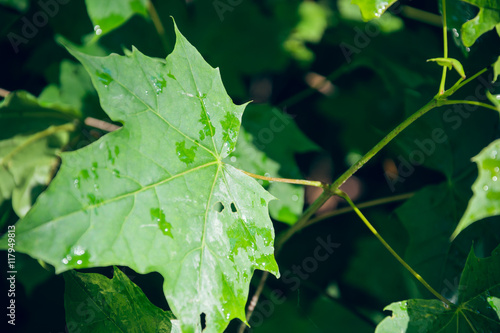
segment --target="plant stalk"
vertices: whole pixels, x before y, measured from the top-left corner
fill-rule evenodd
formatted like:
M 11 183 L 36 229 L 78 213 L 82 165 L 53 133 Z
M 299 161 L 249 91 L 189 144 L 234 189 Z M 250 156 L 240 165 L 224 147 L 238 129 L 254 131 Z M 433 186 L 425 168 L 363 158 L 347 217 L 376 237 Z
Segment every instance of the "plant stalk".
M 379 142 L 368 152 L 359 160 L 354 164 L 337 179 L 330 187 L 330 191 L 334 192 L 336 190 L 350 177 L 365 164 L 383 148 L 395 137 L 402 131 L 416 120 L 438 105 L 437 100 L 433 99 L 406 119 L 395 128 L 385 137 Z

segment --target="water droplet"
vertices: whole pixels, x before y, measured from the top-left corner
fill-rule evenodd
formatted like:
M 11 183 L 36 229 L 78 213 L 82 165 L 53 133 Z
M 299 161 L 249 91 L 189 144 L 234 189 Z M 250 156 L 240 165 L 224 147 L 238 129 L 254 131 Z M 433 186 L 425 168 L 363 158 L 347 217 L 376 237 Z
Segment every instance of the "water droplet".
M 75 178 L 74 180 L 74 184 L 75 188 L 79 189 L 80 187 L 80 180 L 79 178 Z
M 492 179 L 493 181 L 497 181 L 498 180 L 497 176 L 493 176 Z
M 298 196 L 297 195 L 293 195 L 292 198 L 293 201 L 297 201 L 298 200 Z
M 102 30 L 99 25 L 95 25 L 97 26 L 94 26 L 94 30 L 96 34 L 97 36 L 98 34 L 98 36 L 102 34 Z
M 488 191 L 489 187 L 486 185 L 484 185 L 483 188 L 484 191 Z
M 146 90 L 145 93 L 147 95 L 150 93 Z
M 95 184 L 94 185 L 94 191 L 98 192 L 99 190 L 99 185 Z
M 496 167 L 495 166 L 494 171 L 498 173 L 499 171 L 500 173 L 500 167 Z
M 235 163 L 237 160 L 238 159 L 234 156 L 233 156 L 230 158 L 231 162 Z
M 452 29 L 454 37 L 457 37 L 458 39 L 459 35 L 459 34 L 456 28 L 454 28 Z

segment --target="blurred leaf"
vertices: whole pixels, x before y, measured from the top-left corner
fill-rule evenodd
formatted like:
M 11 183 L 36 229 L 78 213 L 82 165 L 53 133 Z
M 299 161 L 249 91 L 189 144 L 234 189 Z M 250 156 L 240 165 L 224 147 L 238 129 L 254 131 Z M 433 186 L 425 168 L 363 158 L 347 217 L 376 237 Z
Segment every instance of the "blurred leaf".
M 54 265 L 58 273 L 72 269 L 117 264 L 129 266 L 140 273 L 157 271 L 165 278 L 164 293 L 173 311 L 180 321 L 183 331 L 194 331 L 200 328 L 200 315 L 205 312 L 207 331 L 221 332 L 234 317 L 245 321 L 245 308 L 249 283 L 255 269 L 267 270 L 279 276 L 273 248 L 274 232 L 268 212 L 268 202 L 273 198 L 256 181 L 221 161 L 235 149 L 244 105 L 236 106 L 226 93 L 218 70 L 212 68 L 176 28 L 176 47 L 166 60 L 147 57 L 135 49 L 129 56 L 110 55 L 104 58 L 94 57 L 71 51 L 82 63 L 89 73 L 100 97 L 101 104 L 112 120 L 122 122 L 124 126 L 83 149 L 63 155 L 63 163 L 56 177 L 27 216 L 16 224 L 16 249 Z
M 470 49 L 464 45 L 464 42 L 462 36 L 462 26 L 471 19 L 477 14 L 477 9 L 473 6 L 467 3 L 462 1 L 450 0 L 446 0 L 446 16 L 447 26 L 448 30 L 452 32 L 450 35 L 453 39 L 455 44 L 460 48 L 465 56 L 469 56 Z M 442 4 L 443 0 L 438 0 L 438 4 L 441 15 L 442 15 Z
M 318 3 L 307 1 L 301 3 L 298 9 L 300 20 L 299 22 L 288 38 L 284 43 L 284 48 L 290 52 L 296 60 L 306 62 L 310 62 L 314 60 L 314 53 L 308 49 L 305 43 L 318 43 L 321 39 L 325 30 L 328 25 L 328 19 L 331 13 L 328 8 Z
M 245 130 L 240 133 L 235 151 L 225 160 L 236 167 L 249 172 L 270 177 L 291 178 L 303 178 L 295 160 L 295 154 L 317 151 L 319 147 L 307 138 L 297 126 L 291 117 L 277 109 L 269 106 L 249 104 L 244 114 L 242 124 Z M 290 224 L 294 223 L 302 213 L 304 201 L 304 187 L 292 184 L 263 182 L 264 187 L 279 200 L 269 202 L 270 215 L 276 220 Z
M 147 16 L 147 0 L 116 0 L 111 2 L 96 0 L 85 0 L 86 5 L 89 16 L 94 26 L 94 33 L 99 37 L 118 27 L 127 21 L 132 15 L 137 14 Z
M 16 270 L 24 273 L 18 275 L 17 278 L 24 288 L 27 296 L 30 297 L 32 296 L 35 289 L 46 281 L 53 276 L 54 272 L 53 268 L 46 268 L 41 265 L 40 262 L 34 259 L 27 255 L 20 253 L 16 253 Z
M 476 156 L 472 160 L 477 163 L 479 171 L 479 175 L 472 187 L 474 194 L 470 200 L 468 206 L 457 227 L 451 237 L 453 239 L 463 230 L 473 223 L 484 218 L 500 214 L 500 139 L 493 142 L 485 148 Z
M 46 106 L 32 95 L 22 91 L 10 93 L 0 106 L 0 204 L 8 199 L 12 199 L 12 205 L 18 217 L 23 217 L 30 208 L 40 191 L 39 187 L 47 186 L 59 161 L 58 156 L 61 150 L 69 141 L 69 133 L 75 130 L 75 125 L 68 121 L 74 119 L 70 113 L 58 111 L 59 106 Z
M 500 246 L 493 251 L 491 257 L 480 259 L 476 257 L 473 250 L 471 250 L 460 280 L 460 285 L 464 287 L 459 293 L 459 303 L 450 308 L 440 301 L 434 300 L 412 299 L 391 304 L 384 309 L 394 312 L 391 317 L 387 317 L 377 326 L 376 333 L 409 332 L 441 332 L 445 333 L 464 332 L 496 332 L 500 330 L 500 310 L 495 304 L 500 296 Z
M 139 287 L 129 280 L 127 276 L 115 266 L 112 280 L 98 273 L 82 273 L 71 271 L 64 274 L 65 282 L 65 293 L 64 298 L 67 326 L 70 333 L 77 332 L 94 332 L 98 333 L 119 332 L 135 332 L 140 333 L 157 332 L 167 333 L 174 332 L 171 321 L 175 318 L 171 312 L 162 310 L 151 303 Z
M 30 4 L 30 0 L 0 0 L 0 5 L 6 6 L 9 7 L 16 9 L 21 12 L 26 12 L 29 7 Z
M 354 313 L 335 300 L 331 300 L 323 296 L 318 297 L 311 306 L 305 307 L 299 305 L 295 299 L 288 299 L 284 296 L 275 299 L 279 302 L 274 302 L 272 300 L 262 300 L 260 304 L 256 309 L 254 315 L 254 323 L 251 322 L 252 328 L 252 332 L 259 333 L 292 332 L 324 333 L 333 331 L 338 332 L 350 332 L 363 333 L 373 332 L 373 327 L 369 324 L 362 320 Z
M 463 42 L 466 47 L 472 46 L 480 36 L 489 31 L 500 25 L 500 9 L 494 9 L 480 8 L 479 12 L 475 18 L 463 24 L 461 31 L 462 31 L 462 36 Z
M 380 17 L 396 0 L 352 0 L 352 3 L 359 6 L 364 20 L 367 21 Z
M 460 76 L 465 80 L 466 76 L 462 65 L 457 59 L 449 58 L 431 58 L 433 59 L 429 59 L 426 61 L 436 62 L 441 66 L 446 67 L 451 70 L 453 68 L 455 69 Z

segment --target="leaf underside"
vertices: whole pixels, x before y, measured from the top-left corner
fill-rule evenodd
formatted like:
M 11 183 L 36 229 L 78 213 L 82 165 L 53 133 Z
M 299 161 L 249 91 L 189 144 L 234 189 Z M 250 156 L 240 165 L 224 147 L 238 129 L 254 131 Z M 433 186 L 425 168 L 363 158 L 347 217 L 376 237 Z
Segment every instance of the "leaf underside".
M 70 51 L 86 68 L 99 95 L 102 106 L 111 119 L 125 124 L 120 130 L 110 133 L 91 145 L 77 151 L 63 154 L 61 169 L 49 188 L 39 199 L 27 216 L 16 225 L 16 249 L 52 264 L 58 273 L 74 268 L 114 265 L 128 266 L 140 273 L 159 272 L 164 278 L 164 293 L 174 314 L 180 321 L 183 332 L 200 331 L 200 314 L 205 313 L 206 332 L 222 332 L 232 318 L 245 319 L 245 308 L 250 280 L 255 269 L 267 270 L 278 276 L 273 247 L 274 232 L 268 213 L 268 203 L 273 197 L 254 180 L 222 161 L 235 147 L 244 106 L 235 106 L 224 89 L 218 69 L 211 68 L 176 28 L 176 44 L 173 53 L 165 60 L 149 58 L 135 49 L 126 56 L 113 55 L 103 58 L 93 57 Z

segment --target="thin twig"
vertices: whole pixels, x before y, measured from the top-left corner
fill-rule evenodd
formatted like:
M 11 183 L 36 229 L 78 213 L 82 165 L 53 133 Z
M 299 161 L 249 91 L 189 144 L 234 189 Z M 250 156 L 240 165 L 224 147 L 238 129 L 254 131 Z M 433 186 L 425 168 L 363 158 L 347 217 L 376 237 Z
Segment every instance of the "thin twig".
M 248 323 L 254 310 L 256 306 L 264 288 L 266 281 L 269 275 L 269 271 L 264 271 L 261 277 L 261 279 L 255 293 L 254 294 L 248 306 L 248 308 L 246 316 L 246 320 Z M 243 333 L 247 327 L 246 323 L 242 322 L 239 328 L 238 333 Z
M 436 297 L 443 302 L 449 306 L 452 306 L 453 304 L 434 289 L 407 263 L 399 256 L 385 240 L 378 232 L 357 207 L 346 193 L 340 190 L 336 190 L 336 194 L 345 199 L 353 209 L 363 222 L 369 229 L 386 248 L 406 269 Z
M 257 179 L 264 180 L 272 182 L 278 182 L 294 184 L 301 185 L 317 187 L 323 187 L 327 186 L 327 185 L 319 181 L 304 180 L 294 179 L 280 178 L 270 177 L 258 175 L 239 169 L 237 169 L 249 176 Z
M 84 121 L 85 125 L 99 129 L 109 132 L 115 131 L 121 128 L 121 127 L 92 117 L 86 117 Z

